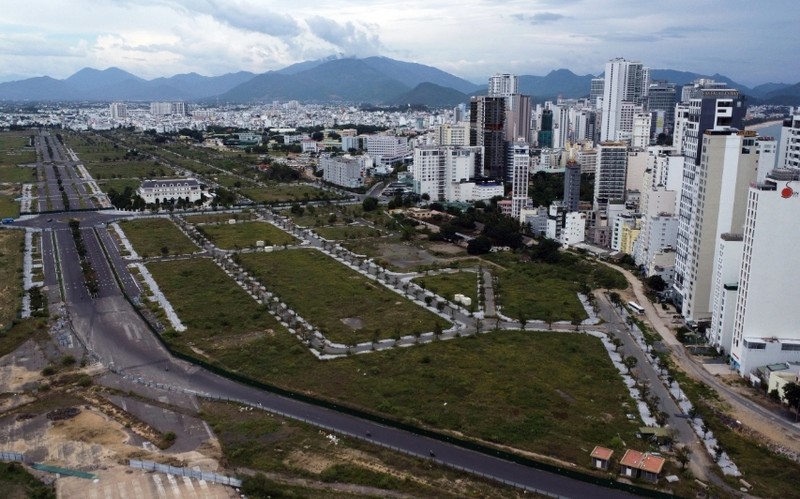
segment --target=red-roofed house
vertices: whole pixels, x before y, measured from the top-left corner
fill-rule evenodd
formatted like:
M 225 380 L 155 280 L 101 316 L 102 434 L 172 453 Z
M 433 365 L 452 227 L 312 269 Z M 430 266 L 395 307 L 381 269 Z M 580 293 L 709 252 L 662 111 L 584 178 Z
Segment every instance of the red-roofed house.
M 657 481 L 665 463 L 665 459 L 659 456 L 630 449 L 628 448 L 620 461 L 621 474 L 627 477 L 636 478 L 641 478 L 653 482 Z
M 612 449 L 596 446 L 591 453 L 590 456 L 592 459 L 592 465 L 599 469 L 608 470 L 611 458 L 614 452 Z

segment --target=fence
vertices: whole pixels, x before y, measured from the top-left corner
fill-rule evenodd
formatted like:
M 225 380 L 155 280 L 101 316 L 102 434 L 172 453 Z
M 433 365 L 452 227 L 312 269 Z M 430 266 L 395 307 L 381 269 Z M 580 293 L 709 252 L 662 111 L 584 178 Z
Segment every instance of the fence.
M 0 461 L 9 462 L 25 462 L 25 456 L 21 453 L 6 451 L 0 451 Z
M 241 487 L 242 483 L 241 480 L 212 472 L 205 472 L 191 469 L 159 464 L 151 461 L 129 460 L 129 467 L 136 469 L 153 472 L 159 472 L 176 476 L 181 476 L 234 487 Z

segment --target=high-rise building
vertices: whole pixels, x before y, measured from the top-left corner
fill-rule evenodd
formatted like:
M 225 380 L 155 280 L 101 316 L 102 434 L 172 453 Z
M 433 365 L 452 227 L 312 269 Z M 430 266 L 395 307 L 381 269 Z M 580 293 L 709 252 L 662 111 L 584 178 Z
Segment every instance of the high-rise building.
M 553 148 L 553 113 L 551 109 L 547 108 L 542 111 L 541 118 L 541 125 L 538 134 L 538 146 L 541 148 Z
M 605 81 L 603 77 L 599 77 L 591 79 L 590 90 L 590 105 L 596 108 L 600 108 L 599 102 L 603 97 L 604 85 L 604 81 Z
M 456 201 L 465 202 L 481 199 L 488 200 L 495 196 L 503 196 L 503 184 L 495 182 L 480 182 L 476 180 L 476 172 L 480 167 L 481 147 L 443 146 L 423 146 L 415 149 L 413 162 L 409 170 L 414 183 L 414 192 L 418 194 L 428 194 L 433 201 Z
M 573 160 L 567 162 L 565 169 L 564 180 L 563 203 L 568 212 L 578 211 L 580 199 L 581 175 L 581 165 Z
M 553 125 L 552 146 L 555 149 L 562 149 L 566 147 L 570 140 L 570 113 L 571 109 L 565 105 L 554 105 L 552 108 Z
M 488 83 L 488 96 L 493 97 L 509 97 L 514 94 L 518 94 L 518 79 L 517 75 L 505 73 L 503 74 L 498 73 L 490 77 Z
M 794 312 L 800 297 L 797 284 L 800 279 L 800 267 L 788 261 L 800 245 L 800 231 L 794 230 L 800 215 L 800 172 L 786 169 L 772 172 L 764 184 L 751 186 L 747 193 L 747 207 L 743 235 L 743 246 L 730 351 L 732 364 L 742 376 L 747 376 L 757 367 L 780 362 L 800 361 L 800 332 Z
M 647 98 L 647 110 L 651 112 L 658 111 L 663 111 L 663 123 L 653 123 L 653 129 L 662 131 L 665 133 L 671 134 L 674 128 L 674 123 L 676 99 L 676 91 L 675 84 L 662 80 L 650 82 Z
M 702 88 L 695 91 L 688 103 L 685 117 L 681 118 L 681 124 L 676 126 L 676 134 L 679 127 L 682 135 L 681 144 L 673 144 L 681 149 L 684 159 L 684 166 L 679 208 L 679 227 L 676 251 L 675 282 L 675 292 L 676 304 L 680 304 L 683 298 L 689 294 L 685 283 L 696 279 L 688 275 L 691 268 L 690 261 L 697 257 L 690 254 L 697 243 L 693 239 L 693 226 L 697 218 L 695 204 L 700 194 L 701 187 L 697 174 L 701 158 L 701 147 L 706 131 L 718 129 L 741 129 L 746 109 L 743 98 L 736 89 L 719 88 L 709 89 Z M 692 306 L 685 310 L 698 310 Z M 708 314 L 708 310 L 701 310 L 704 315 Z M 676 106 L 676 111 L 682 106 Z
M 506 140 L 512 142 L 520 140 L 530 142 L 532 109 L 530 96 L 518 94 L 513 94 L 506 97 L 507 113 L 505 127 L 505 136 Z
M 604 142 L 599 144 L 594 189 L 594 205 L 596 209 L 601 206 L 606 205 L 612 200 L 623 201 L 625 197 L 628 153 L 626 144 L 618 142 Z
M 483 168 L 482 175 L 498 179 L 504 178 L 506 163 L 506 146 L 504 134 L 506 114 L 505 97 L 476 96 L 472 98 L 470 104 L 470 146 L 478 146 L 483 148 Z
M 694 175 L 693 184 L 689 187 L 694 195 L 691 214 L 688 220 L 679 219 L 678 250 L 676 257 L 676 288 L 680 294 L 681 311 L 684 318 L 697 320 L 710 318 L 713 275 L 715 267 L 716 246 L 722 234 L 740 232 L 744 222 L 748 188 L 757 178 L 758 157 L 755 141 L 755 132 L 742 132 L 729 128 L 706 130 L 702 137 L 702 153 Z
M 119 102 L 115 102 L 109 105 L 111 106 L 109 108 L 110 114 L 112 120 L 123 120 L 127 118 L 127 108 L 126 104 Z
M 800 170 L 800 112 L 784 121 L 780 138 L 780 144 L 778 150 L 778 167 L 782 168 Z
M 460 124 L 444 124 L 436 126 L 436 139 L 437 145 L 444 146 L 452 145 L 455 146 L 465 146 L 469 145 L 469 125 L 464 123 Z
M 518 219 L 521 211 L 527 203 L 528 197 L 528 186 L 530 167 L 530 148 L 527 142 L 522 141 L 513 143 L 509 148 L 510 154 L 510 163 L 512 190 L 512 204 L 511 215 L 513 219 Z
M 645 101 L 649 85 L 649 71 L 639 62 L 631 62 L 621 58 L 608 61 L 605 67 L 600 140 L 604 142 L 609 141 L 618 141 L 626 138 L 623 134 L 622 107 L 624 102 L 632 106 L 642 106 Z

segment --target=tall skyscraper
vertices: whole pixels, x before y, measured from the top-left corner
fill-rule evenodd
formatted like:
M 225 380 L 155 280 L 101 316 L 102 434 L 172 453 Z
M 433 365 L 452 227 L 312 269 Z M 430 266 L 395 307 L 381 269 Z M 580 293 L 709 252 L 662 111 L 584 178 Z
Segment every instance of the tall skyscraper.
M 521 211 L 527 202 L 528 196 L 528 185 L 530 166 L 530 148 L 528 143 L 523 141 L 519 141 L 514 143 L 509 147 L 510 155 L 510 163 L 512 190 L 512 218 L 518 219 Z
M 663 123 L 653 123 L 653 130 L 661 129 L 666 133 L 672 133 L 674 126 L 676 95 L 675 84 L 662 80 L 650 82 L 647 98 L 647 110 L 651 112 L 658 111 L 663 111 Z
M 472 98 L 470 104 L 470 146 L 478 146 L 483 147 L 483 168 L 482 175 L 494 178 L 504 178 L 506 163 L 506 148 L 504 131 L 506 115 L 505 98 L 501 97 L 478 96 Z
M 784 121 L 780 138 L 780 144 L 778 150 L 778 167 L 797 170 L 800 170 L 800 112 Z
M 493 97 L 509 97 L 514 94 L 518 94 L 518 79 L 517 75 L 505 73 L 503 74 L 498 73 L 490 77 L 488 83 L 488 96 Z
M 690 187 L 694 196 L 691 215 L 686 221 L 679 218 L 678 244 L 681 251 L 676 254 L 676 288 L 681 294 L 682 315 L 689 320 L 707 319 L 711 317 L 713 271 L 715 267 L 716 246 L 722 234 L 741 231 L 744 222 L 748 188 L 757 178 L 758 156 L 755 144 L 755 132 L 744 131 L 728 128 L 718 128 L 711 130 L 706 130 L 702 137 L 702 149 L 699 166 L 695 169 L 693 183 Z
M 603 98 L 604 84 L 605 80 L 601 77 L 597 78 L 592 78 L 590 86 L 590 105 L 593 107 L 599 108 L 598 101 Z
M 540 129 L 538 133 L 538 146 L 541 148 L 553 148 L 553 113 L 551 109 L 547 108 L 542 111 Z
M 604 142 L 621 140 L 626 138 L 623 133 L 622 122 L 622 111 L 623 101 L 635 106 L 641 106 L 645 101 L 649 85 L 649 70 L 643 67 L 642 63 L 629 61 L 619 58 L 607 62 L 605 67 L 600 140 Z
M 695 204 L 701 193 L 700 179 L 697 174 L 701 158 L 701 147 L 706 131 L 727 128 L 741 129 L 746 109 L 743 98 L 739 94 L 738 90 L 723 88 L 697 89 L 687 104 L 685 116 L 681 118 L 681 125 L 676 127 L 676 133 L 680 127 L 682 138 L 680 144 L 673 144 L 682 151 L 684 158 L 684 167 L 679 209 L 679 226 L 676 253 L 675 280 L 674 285 L 676 302 L 679 303 L 691 294 L 688 288 L 695 278 L 690 275 L 691 263 L 696 256 L 691 254 L 696 251 L 694 237 L 694 228 L 698 215 Z M 690 310 L 695 317 L 696 307 L 689 306 L 688 308 L 682 307 L 684 315 Z M 700 317 L 707 315 L 709 311 L 705 309 Z
M 580 198 L 581 176 L 581 168 L 580 164 L 573 160 L 569 160 L 565 167 L 563 199 L 563 205 L 568 212 L 578 211 Z
M 800 232 L 795 229 L 800 213 L 800 173 L 796 170 L 780 169 L 770 173 L 765 183 L 748 188 L 746 217 L 744 225 L 741 262 L 730 352 L 732 363 L 742 376 L 747 376 L 757 367 L 780 362 L 800 361 L 800 336 L 795 309 L 800 298 L 797 283 L 800 279 L 800 268 L 790 260 L 800 246 Z
M 531 97 L 527 95 L 517 94 L 512 94 L 506 98 L 507 111 L 505 131 L 506 140 L 513 142 L 521 139 L 527 142 L 530 142 L 531 120 L 532 113 L 531 102 Z
M 604 142 L 599 145 L 594 190 L 594 205 L 596 209 L 602 206 L 606 206 L 610 201 L 624 201 L 625 195 L 628 156 L 626 144 L 618 142 Z

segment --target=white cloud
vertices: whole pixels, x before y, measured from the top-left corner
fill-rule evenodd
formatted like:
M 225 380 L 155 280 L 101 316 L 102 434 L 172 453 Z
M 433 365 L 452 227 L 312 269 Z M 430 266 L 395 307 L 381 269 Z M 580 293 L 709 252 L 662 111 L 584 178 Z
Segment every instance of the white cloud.
M 581 74 L 599 74 L 607 58 L 618 57 L 640 60 L 651 67 L 724 74 L 742 82 L 800 81 L 800 66 L 794 64 L 800 43 L 796 36 L 795 2 L 781 0 L 759 3 L 731 0 L 711 16 L 701 14 L 695 0 L 674 0 L 654 9 L 650 3 L 631 0 L 427 0 L 351 2 L 296 0 L 288 3 L 267 0 L 73 0 L 39 0 L 36 9 L 17 8 L 0 11 L 0 81 L 12 75 L 50 75 L 61 79 L 86 66 L 102 68 L 115 65 L 146 78 L 192 71 L 208 75 L 240 70 L 261 72 L 338 53 L 361 56 L 378 54 L 431 65 L 478 82 L 498 70 L 543 75 L 553 69 L 567 68 Z

